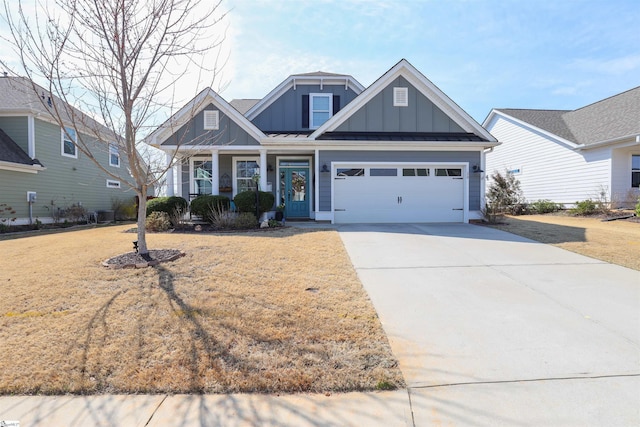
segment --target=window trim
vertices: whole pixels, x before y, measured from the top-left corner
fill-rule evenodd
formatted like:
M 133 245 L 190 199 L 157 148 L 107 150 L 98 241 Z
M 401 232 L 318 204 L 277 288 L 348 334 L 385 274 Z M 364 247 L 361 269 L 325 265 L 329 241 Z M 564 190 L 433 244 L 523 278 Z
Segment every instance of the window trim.
M 219 130 L 220 123 L 219 122 L 219 110 L 203 110 L 203 130 Z M 211 121 L 215 123 L 209 126 L 207 124 Z
M 212 192 L 214 191 L 213 186 L 213 173 L 214 175 L 212 157 L 204 156 L 196 156 L 189 159 L 189 190 L 190 194 L 196 194 L 196 188 L 195 184 L 196 178 L 194 175 L 195 169 L 195 162 L 211 162 L 212 169 L 211 171 L 211 175 Z M 205 180 L 207 178 L 201 178 L 201 180 Z
M 106 179 L 106 187 L 112 189 L 119 189 L 121 188 L 121 184 L 120 181 L 110 179 Z M 111 184 L 116 184 L 114 185 L 109 185 Z
M 393 107 L 409 107 L 408 92 L 408 87 L 393 87 Z
M 78 157 L 78 153 L 77 140 L 78 138 L 76 130 L 74 128 L 65 126 L 61 128 L 61 155 L 65 157 L 77 159 Z M 65 141 L 69 141 L 73 143 L 74 154 L 65 153 Z M 74 133 L 75 139 L 67 139 L 66 136 L 69 131 L 71 131 Z
M 254 161 L 258 165 L 258 169 L 260 169 L 260 156 L 232 156 L 232 196 L 235 197 L 238 193 L 238 187 L 237 183 L 238 179 L 237 172 L 237 161 Z
M 333 117 L 333 93 L 309 93 L 309 129 L 317 129 Z M 328 98 L 328 108 L 326 111 L 329 115 L 326 121 L 316 125 L 313 119 L 313 115 L 316 110 L 313 109 L 313 101 L 315 97 L 320 98 Z M 325 110 L 317 110 L 317 112 L 325 112 Z
M 640 164 L 638 165 L 638 168 L 634 168 L 633 165 L 633 160 L 635 156 L 639 159 L 639 163 L 640 163 L 640 158 L 640 154 L 631 154 L 631 188 L 640 188 L 640 178 L 638 178 L 638 186 L 634 186 L 634 174 L 639 174 L 640 176 Z
M 119 147 L 114 143 L 109 143 L 109 166 L 114 167 L 120 168 L 121 160 L 120 154 L 119 151 Z M 115 165 L 112 161 L 112 157 L 113 155 L 117 156 L 117 162 Z

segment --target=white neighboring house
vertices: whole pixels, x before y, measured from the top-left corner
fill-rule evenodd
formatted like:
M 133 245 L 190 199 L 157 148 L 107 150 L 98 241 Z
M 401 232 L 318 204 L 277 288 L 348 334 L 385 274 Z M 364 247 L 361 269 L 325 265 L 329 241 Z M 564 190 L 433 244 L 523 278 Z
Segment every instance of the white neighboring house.
M 486 172 L 488 177 L 496 171 L 512 171 L 521 184 L 524 196 L 528 202 L 545 199 L 568 205 L 587 199 L 597 200 L 605 197 L 612 202 L 612 207 L 633 207 L 640 195 L 640 86 L 622 93 L 575 110 L 493 109 L 482 125 L 502 143 L 486 156 Z

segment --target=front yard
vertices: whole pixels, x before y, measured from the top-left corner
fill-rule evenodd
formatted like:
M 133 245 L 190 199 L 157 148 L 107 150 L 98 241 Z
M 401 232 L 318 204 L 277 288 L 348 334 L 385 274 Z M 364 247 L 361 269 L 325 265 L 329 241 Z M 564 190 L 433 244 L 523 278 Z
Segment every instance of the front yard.
M 131 226 L 116 226 L 0 241 L 0 350 L 0 394 L 123 393 L 329 392 L 404 387 L 404 382 L 375 312 L 352 267 L 336 231 L 303 231 L 289 228 L 236 234 L 149 234 L 150 249 L 175 248 L 186 252 L 186 257 L 153 268 L 113 270 L 100 266 L 102 260 L 131 250 L 135 234 L 123 232 Z
M 494 227 L 544 243 L 548 243 L 561 248 L 604 261 L 634 269 L 640 271 L 640 221 L 628 220 L 603 221 L 599 218 L 547 214 L 541 215 L 507 216 L 502 224 L 494 225 Z

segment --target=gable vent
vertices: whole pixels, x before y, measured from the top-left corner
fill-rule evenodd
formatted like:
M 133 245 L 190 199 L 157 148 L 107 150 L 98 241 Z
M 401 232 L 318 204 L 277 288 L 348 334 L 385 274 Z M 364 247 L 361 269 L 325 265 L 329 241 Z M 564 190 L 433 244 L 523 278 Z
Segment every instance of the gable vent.
M 408 88 L 406 87 L 395 87 L 394 90 L 394 96 L 393 105 L 399 107 L 404 107 L 408 106 Z
M 215 110 L 206 110 L 202 113 L 204 113 L 204 124 L 203 126 L 205 130 L 219 130 L 219 111 Z

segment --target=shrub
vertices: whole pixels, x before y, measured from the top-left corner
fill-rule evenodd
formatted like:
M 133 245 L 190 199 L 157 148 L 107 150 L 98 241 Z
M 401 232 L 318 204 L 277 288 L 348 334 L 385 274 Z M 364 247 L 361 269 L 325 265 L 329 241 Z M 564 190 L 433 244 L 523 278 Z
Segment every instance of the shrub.
M 543 199 L 545 200 L 538 200 L 534 202 L 529 205 L 530 210 L 534 213 L 541 214 L 556 212 L 562 209 L 562 205 L 551 201 L 552 200 Z
M 514 177 L 513 173 L 508 171 L 503 175 L 496 171 L 491 176 L 491 182 L 487 191 L 487 204 L 496 214 L 505 213 L 509 213 L 518 215 L 523 213 L 524 200 L 520 186 L 520 182 Z
M 255 191 L 251 190 L 239 193 L 235 196 L 234 201 L 237 208 L 240 212 L 246 212 L 255 214 L 256 210 L 255 200 L 256 198 Z M 259 191 L 259 213 L 261 214 L 270 210 L 274 204 L 275 198 L 272 193 Z
M 235 219 L 234 224 L 234 228 L 239 229 L 252 229 L 257 227 L 258 223 L 257 219 L 253 213 L 247 212 L 243 212 L 238 215 Z
M 218 209 L 228 211 L 230 207 L 230 201 L 228 197 L 215 195 L 200 195 L 190 202 L 190 214 L 199 216 L 208 221 L 207 217 L 212 209 Z
M 206 215 L 207 219 L 210 223 L 215 229 L 230 229 L 235 228 L 236 214 L 227 210 L 222 210 L 218 208 L 211 207 L 210 211 Z
M 114 218 L 117 220 L 130 220 L 135 219 L 137 214 L 136 207 L 136 198 L 125 199 L 114 197 L 112 197 L 111 202 L 111 208 L 114 212 Z
M 171 196 L 167 197 L 160 197 L 152 199 L 147 202 L 146 213 L 147 217 L 153 212 L 165 212 L 169 216 L 173 215 L 177 210 L 179 210 L 185 213 L 188 206 L 188 202 L 184 198 L 177 196 Z
M 166 212 L 156 211 L 149 214 L 146 219 L 146 226 L 147 230 L 156 232 L 167 231 L 171 226 L 169 216 Z
M 601 209 L 598 203 L 590 199 L 581 201 L 577 201 L 574 208 L 569 211 L 572 215 L 591 215 L 600 211 Z
M 639 198 L 637 203 L 635 207 L 635 212 L 636 216 L 640 217 L 640 198 Z
M 63 217 L 67 218 L 72 222 L 76 223 L 86 218 L 88 213 L 86 208 L 85 208 L 79 204 L 72 204 L 71 206 L 65 209 L 62 215 Z

